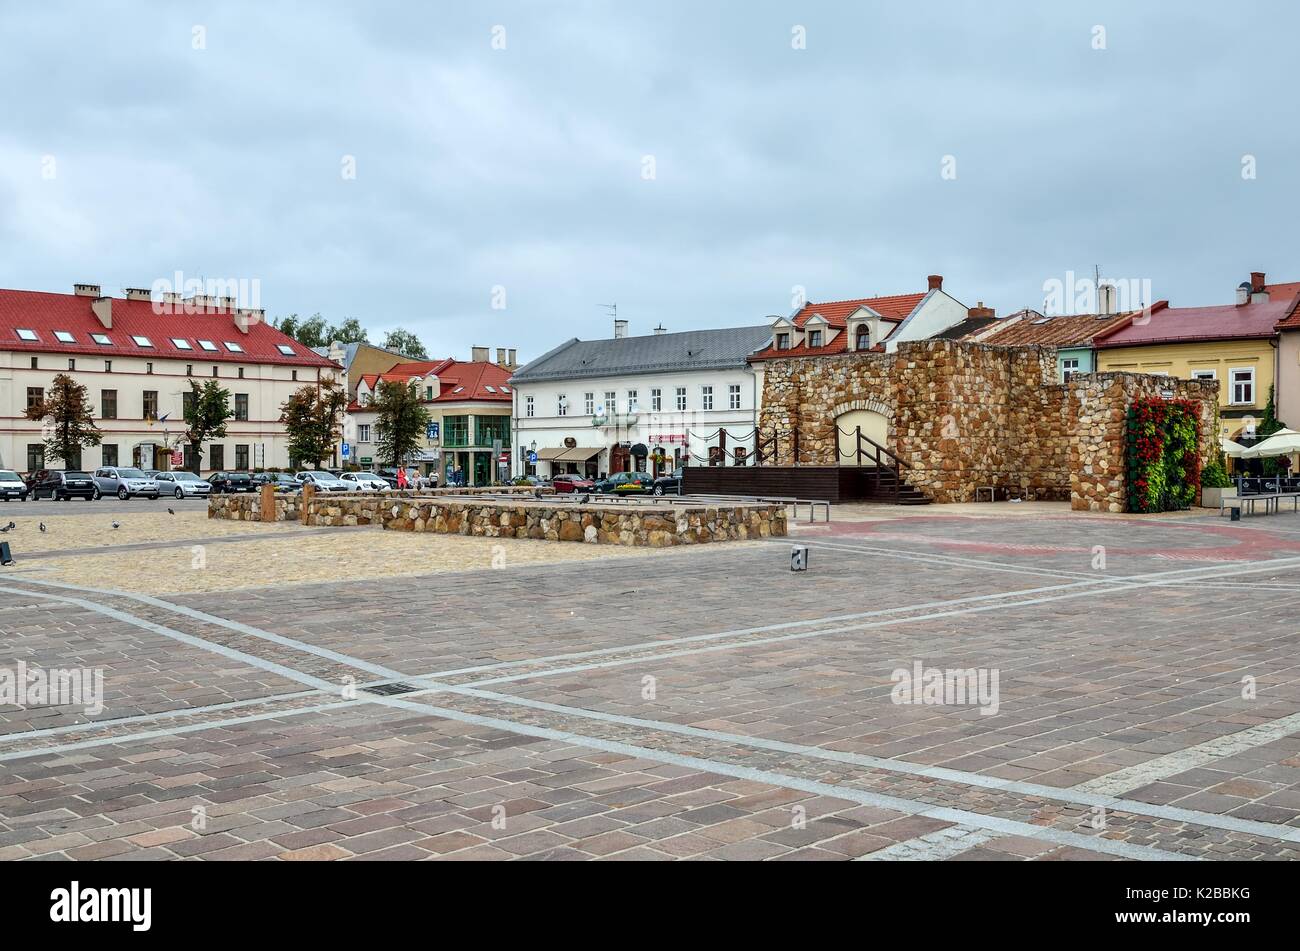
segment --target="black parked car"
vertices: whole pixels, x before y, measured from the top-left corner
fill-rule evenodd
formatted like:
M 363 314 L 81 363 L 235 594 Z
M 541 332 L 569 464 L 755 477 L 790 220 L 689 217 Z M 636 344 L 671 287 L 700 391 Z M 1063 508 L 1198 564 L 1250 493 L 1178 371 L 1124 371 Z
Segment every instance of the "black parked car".
M 227 493 L 247 493 L 255 491 L 256 487 L 248 473 L 244 472 L 215 472 L 207 480 L 212 486 L 212 494 Z
M 32 498 L 39 501 L 43 496 L 55 500 L 67 501 L 75 497 L 91 501 L 95 495 L 96 485 L 90 474 L 80 470 L 41 470 L 36 475 L 36 481 L 32 491 Z
M 273 485 L 276 491 L 292 492 L 301 491 L 302 485 L 293 476 L 287 473 L 280 472 L 274 473 L 264 472 L 254 474 L 251 478 L 254 489 L 259 490 L 264 485 L 268 484 Z
M 605 479 L 596 481 L 594 488 L 597 493 L 610 493 L 618 495 L 645 494 L 650 491 L 652 480 L 648 473 L 638 472 L 621 472 L 612 475 Z
M 652 491 L 655 496 L 662 496 L 668 494 L 682 495 L 682 478 L 683 470 L 680 466 L 669 474 L 656 478 L 653 483 Z

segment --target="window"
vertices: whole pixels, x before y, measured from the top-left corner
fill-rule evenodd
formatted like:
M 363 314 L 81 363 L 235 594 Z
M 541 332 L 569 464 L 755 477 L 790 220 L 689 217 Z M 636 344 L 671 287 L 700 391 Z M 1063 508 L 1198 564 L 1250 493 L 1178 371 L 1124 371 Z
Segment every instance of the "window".
M 234 395 L 234 418 L 238 421 L 248 421 L 249 417 L 249 395 L 245 393 L 238 393 Z
M 229 352 L 240 353 L 244 352 L 242 347 L 236 343 L 228 341 L 223 341 L 224 346 L 226 347 Z
M 291 371 L 291 381 L 298 381 L 298 372 L 296 369 Z
M 64 460 L 64 465 L 67 470 L 77 470 L 81 469 L 81 450 L 79 449 L 74 452 L 68 458 Z
M 34 444 L 27 444 L 26 450 L 27 462 L 27 468 L 29 472 L 33 472 L 44 467 L 44 448 L 43 444 L 38 443 Z
M 485 384 L 484 387 L 485 390 L 490 393 L 496 393 L 497 391 L 494 386 Z
M 191 377 L 194 375 L 194 371 L 193 364 L 187 364 L 185 374 L 187 377 Z
M 171 338 L 172 344 L 178 349 L 186 351 L 192 350 L 190 343 L 186 340 L 182 338 Z
M 144 348 L 152 348 L 153 345 L 150 339 L 146 336 L 136 335 L 132 335 L 133 342 L 138 346 Z
M 152 375 L 154 371 L 154 366 L 153 362 L 146 362 L 146 374 Z
M 145 419 L 156 419 L 158 414 L 158 391 L 144 391 L 142 398 L 142 414 Z
M 870 350 L 870 328 L 864 324 L 857 327 L 856 334 L 855 350 Z
M 293 347 L 286 344 L 278 344 L 277 348 L 281 354 L 288 356 L 296 355 Z
M 371 440 L 371 428 L 370 424 L 358 424 L 358 442 L 363 443 L 369 443 Z
M 106 389 L 101 391 L 101 417 L 104 419 L 117 419 L 117 391 L 114 389 Z
M 687 408 L 687 391 L 685 387 L 677 387 L 675 391 L 676 410 L 683 413 Z
M 604 394 L 604 400 L 603 405 L 604 411 L 607 416 L 612 415 L 616 413 L 616 391 L 606 391 Z
M 567 402 L 565 394 L 559 394 L 557 398 L 557 416 L 567 416 Z
M 660 412 L 662 408 L 662 397 L 660 388 L 651 388 L 651 408 L 653 412 Z
M 218 365 L 211 365 L 211 376 L 216 379 L 219 375 L 219 369 Z
M 789 349 L 790 343 L 790 337 L 789 333 L 780 333 L 776 335 L 776 348 L 779 350 L 785 350 Z
M 822 346 L 822 330 L 813 330 L 808 332 L 808 339 L 807 344 L 809 348 L 818 348 Z
M 30 369 L 38 369 L 38 357 L 34 356 L 30 358 Z
M 741 408 L 741 386 L 738 384 L 731 384 L 729 387 L 729 409 L 733 410 L 737 410 Z
M 584 415 L 590 416 L 594 415 L 594 398 L 595 396 L 593 392 L 588 392 L 584 394 Z
M 115 467 L 119 465 L 119 450 L 117 444 L 103 444 L 101 447 L 101 465 Z
M 1079 358 L 1063 358 L 1061 364 L 1062 378 L 1063 382 L 1068 382 L 1074 374 L 1079 371 Z
M 703 410 L 713 410 L 713 387 L 710 385 L 701 386 L 701 406 Z
M 1255 383 L 1255 368 L 1242 368 L 1230 370 L 1231 388 L 1231 404 L 1236 405 L 1253 405 L 1255 401 L 1254 389 Z
M 18 328 L 16 331 L 18 338 L 25 341 L 35 341 L 40 340 L 38 336 L 33 330 L 22 328 Z
M 533 396 L 527 396 L 525 399 L 525 416 L 531 418 L 535 416 L 535 405 Z
M 506 416 L 475 416 L 476 428 L 475 445 L 486 446 L 492 446 L 496 440 L 500 440 L 502 445 L 508 447 L 510 442 L 510 419 Z
M 182 392 L 182 413 L 184 417 L 188 417 L 194 410 L 196 405 L 196 394 L 192 391 Z
M 98 333 L 92 333 L 91 336 L 92 340 L 98 345 L 107 346 L 111 345 L 111 339 L 106 335 Z
M 65 331 L 55 331 L 54 333 L 57 341 L 65 343 L 75 343 L 75 338 L 72 333 Z
M 236 444 L 235 449 L 235 467 L 239 470 L 245 470 L 249 468 L 249 446 L 246 444 Z
M 431 401 L 434 399 L 433 386 L 427 386 L 425 390 L 425 400 Z
M 1191 379 L 1196 380 L 1217 380 L 1217 371 L 1213 369 L 1196 369 L 1191 372 Z
M 245 379 L 245 367 L 237 367 L 237 378 L 241 379 Z
M 225 468 L 224 463 L 224 445 L 220 444 L 211 444 L 209 450 L 209 460 L 211 467 L 215 470 L 221 470 Z
M 44 392 L 42 387 L 27 387 L 27 409 L 30 410 L 42 404 L 44 400 Z
M 201 469 L 199 458 L 195 453 L 192 445 L 186 444 L 183 448 L 183 467 L 184 471 L 198 473 Z
M 469 445 L 469 417 L 465 415 L 444 417 L 444 445 L 448 447 L 464 447 Z
M 212 352 L 216 352 L 218 349 L 212 341 L 200 339 L 196 341 L 204 351 Z
M 636 412 L 638 404 L 638 390 L 629 390 L 627 393 L 627 409 L 629 414 Z
M 68 371 L 75 371 L 76 367 L 76 363 L 75 358 L 68 358 Z
M 112 360 L 104 360 L 104 372 L 108 373 L 112 372 Z

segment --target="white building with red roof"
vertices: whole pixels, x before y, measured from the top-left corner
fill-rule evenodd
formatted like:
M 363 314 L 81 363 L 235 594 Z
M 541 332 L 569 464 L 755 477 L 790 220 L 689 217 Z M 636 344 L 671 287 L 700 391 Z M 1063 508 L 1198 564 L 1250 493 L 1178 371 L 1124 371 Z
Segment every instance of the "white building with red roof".
M 893 351 L 900 342 L 933 338 L 968 319 L 972 311 L 943 290 L 942 275 L 929 275 L 927 291 L 829 302 L 806 303 L 789 316 L 773 321 L 771 342 L 751 357 L 752 361 L 838 354 L 856 351 Z
M 363 374 L 356 380 L 356 399 L 348 408 L 347 435 L 353 446 L 351 459 L 365 468 L 376 469 L 392 465 L 392 460 L 380 457 L 376 427 L 378 415 L 371 406 L 382 382 L 415 385 L 431 418 L 423 449 L 416 459 L 406 460 L 427 475 L 436 474 L 440 485 L 448 485 L 459 468 L 466 485 L 488 485 L 509 475 L 513 388 L 509 380 L 513 367 L 506 362 L 508 351 L 498 349 L 498 363 L 487 360 L 487 348 L 476 348 L 473 361 L 449 359 L 403 362 L 380 374 Z
M 267 324 L 262 311 L 238 307 L 234 298 L 151 294 L 150 289 L 127 289 L 122 298 L 102 295 L 99 285 L 77 284 L 72 294 L 0 289 L 0 467 L 30 472 L 49 464 L 89 470 L 109 464 L 149 469 L 198 469 L 184 445 L 183 397 L 190 392 L 189 380 L 217 379 L 231 394 L 232 417 L 225 437 L 204 445 L 203 471 L 289 466 L 286 428 L 279 421 L 281 407 L 295 389 L 333 377 L 340 368 Z M 54 461 L 45 459 L 40 421 L 26 418 L 27 407 L 39 402 L 61 372 L 86 387 L 103 443 L 85 450 L 79 460 Z M 170 463 L 174 448 L 185 453 L 177 466 Z

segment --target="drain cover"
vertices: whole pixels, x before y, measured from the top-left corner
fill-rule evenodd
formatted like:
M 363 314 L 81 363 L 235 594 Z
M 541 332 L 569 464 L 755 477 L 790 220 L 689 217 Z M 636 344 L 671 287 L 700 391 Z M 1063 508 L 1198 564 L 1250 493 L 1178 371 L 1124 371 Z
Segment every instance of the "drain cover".
M 383 696 L 389 696 L 410 693 L 415 691 L 416 687 L 403 683 L 389 683 L 363 688 L 363 692 Z

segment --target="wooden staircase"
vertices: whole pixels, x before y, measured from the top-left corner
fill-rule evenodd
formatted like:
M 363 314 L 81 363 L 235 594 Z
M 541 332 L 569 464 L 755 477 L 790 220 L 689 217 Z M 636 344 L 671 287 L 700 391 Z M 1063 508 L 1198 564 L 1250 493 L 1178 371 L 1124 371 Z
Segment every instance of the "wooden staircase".
M 905 479 L 901 479 L 896 469 L 889 467 L 867 467 L 857 470 L 862 475 L 859 490 L 862 501 L 907 505 L 929 505 L 932 500 L 920 490 L 907 483 Z

